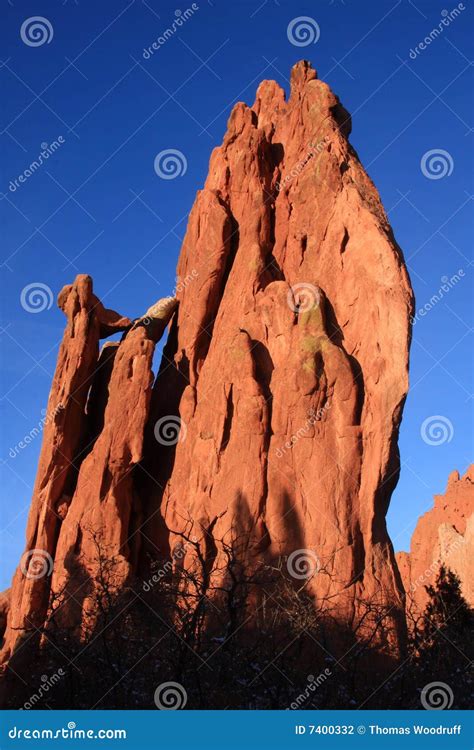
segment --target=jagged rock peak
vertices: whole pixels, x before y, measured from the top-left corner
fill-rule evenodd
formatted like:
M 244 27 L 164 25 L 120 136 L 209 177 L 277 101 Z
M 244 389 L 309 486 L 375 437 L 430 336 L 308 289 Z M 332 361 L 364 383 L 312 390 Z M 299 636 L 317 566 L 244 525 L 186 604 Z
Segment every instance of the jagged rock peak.
M 222 144 L 211 155 L 208 177 L 192 208 L 177 267 L 177 305 L 166 301 L 166 320 L 135 324 L 104 308 L 93 294 L 90 277 L 80 277 L 59 295 L 68 319 L 47 411 L 64 406 L 46 428 L 28 525 L 26 555 L 38 547 L 53 559 L 53 575 L 34 581 L 20 564 L 13 583 L 5 650 L 9 654 L 23 631 L 44 625 L 51 592 L 76 590 L 85 577 L 90 584 L 60 609 L 67 625 L 83 629 L 89 618 L 97 569 L 96 539 L 117 564 L 116 586 L 140 576 L 151 558 L 170 556 L 185 536 L 194 538 L 180 564 L 192 567 L 197 547 L 205 565 L 207 586 L 222 583 L 228 546 L 237 547 L 244 567 L 287 560 L 291 576 L 301 581 L 297 559 L 310 560 L 311 580 L 307 585 L 317 601 L 328 604 L 332 616 L 350 627 L 368 606 L 388 608 L 392 621 L 387 634 L 394 652 L 403 635 L 401 582 L 384 520 L 399 470 L 397 436 L 407 389 L 412 293 L 402 253 L 395 241 L 378 194 L 347 140 L 351 119 L 327 84 L 319 80 L 307 61 L 294 66 L 289 100 L 275 81 L 260 84 L 253 107 L 238 102 L 233 109 Z M 165 329 L 169 312 L 173 317 L 157 379 L 150 370 L 156 341 Z M 120 329 L 124 332 L 121 342 L 99 352 L 99 339 Z
M 445 494 L 435 495 L 433 507 L 420 517 L 411 540 L 410 552 L 397 552 L 397 559 L 407 596 L 407 607 L 411 610 L 422 611 L 428 602 L 426 586 L 433 586 L 438 572 L 441 565 L 455 573 L 460 578 L 462 594 L 470 605 L 474 607 L 474 464 L 472 464 L 462 477 L 456 469 L 449 476 Z

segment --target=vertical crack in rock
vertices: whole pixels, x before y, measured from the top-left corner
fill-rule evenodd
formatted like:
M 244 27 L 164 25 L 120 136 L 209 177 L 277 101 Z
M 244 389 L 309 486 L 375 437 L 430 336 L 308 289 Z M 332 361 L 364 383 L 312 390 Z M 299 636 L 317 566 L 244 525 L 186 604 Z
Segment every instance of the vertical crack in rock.
M 227 447 L 230 439 L 231 430 L 234 411 L 232 388 L 232 384 L 230 384 L 227 395 L 227 399 L 226 408 L 222 433 L 221 443 L 220 444 L 219 453 L 223 453 Z

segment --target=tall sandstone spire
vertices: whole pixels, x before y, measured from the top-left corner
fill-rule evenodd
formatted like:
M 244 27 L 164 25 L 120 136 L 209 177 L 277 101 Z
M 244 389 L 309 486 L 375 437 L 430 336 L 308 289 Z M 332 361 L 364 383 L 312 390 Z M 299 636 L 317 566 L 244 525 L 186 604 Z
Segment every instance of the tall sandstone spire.
M 74 597 L 65 609 L 75 622 L 83 618 L 95 565 L 90 533 L 105 533 L 106 549 L 123 562 L 123 579 L 142 573 L 149 556 L 168 555 L 189 536 L 194 540 L 181 564 L 190 565 L 198 543 L 211 576 L 221 575 L 224 546 L 239 543 L 248 565 L 290 558 L 314 565 L 311 590 L 336 616 L 350 625 L 360 616 L 362 603 L 372 602 L 392 608 L 396 642 L 401 635 L 402 589 L 384 519 L 399 470 L 397 435 L 407 388 L 412 293 L 404 262 L 375 188 L 349 144 L 350 118 L 335 96 L 305 60 L 292 69 L 290 97 L 273 80 L 261 83 L 253 107 L 235 104 L 222 145 L 213 151 L 205 187 L 196 195 L 178 264 L 178 303 L 152 393 L 151 359 L 155 340 L 146 323 L 128 328 L 122 342 L 104 347 L 97 368 L 97 323 L 88 329 L 87 357 L 70 358 L 78 345 L 66 331 L 53 389 L 74 389 L 68 379 L 79 376 L 81 397 L 75 407 L 64 392 L 53 399 L 67 401 L 53 441 L 46 433 L 29 523 L 27 551 L 40 546 L 55 560 L 52 577 L 35 582 L 19 569 L 13 582 L 12 607 L 6 638 L 7 654 L 31 619 L 36 627 L 44 617 L 49 589 L 68 589 Z M 68 486 L 44 492 L 50 465 L 61 465 L 68 474 Z M 60 459 L 57 448 L 69 431 L 77 442 Z M 72 408 L 87 437 L 81 438 L 65 417 Z M 178 441 L 170 439 L 169 427 L 180 426 Z M 72 320 L 79 326 L 82 307 Z M 76 573 L 78 561 L 86 581 Z M 42 592 L 38 609 L 36 588 Z

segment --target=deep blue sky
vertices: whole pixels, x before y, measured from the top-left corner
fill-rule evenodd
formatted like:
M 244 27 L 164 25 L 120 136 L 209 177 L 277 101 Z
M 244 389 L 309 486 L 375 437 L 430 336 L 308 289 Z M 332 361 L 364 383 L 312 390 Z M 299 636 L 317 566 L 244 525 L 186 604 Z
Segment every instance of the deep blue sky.
M 309 59 L 353 115 L 352 143 L 377 186 L 406 259 L 420 308 L 439 290 L 442 278 L 462 270 L 465 276 L 415 325 L 411 365 L 411 390 L 406 405 L 400 440 L 403 467 L 387 520 L 396 549 L 407 548 L 417 517 L 431 506 L 433 493 L 442 492 L 452 469 L 465 470 L 472 457 L 472 340 L 469 333 L 472 322 L 472 152 L 472 52 L 473 10 L 470 5 L 414 60 L 408 55 L 456 4 L 419 0 L 289 2 L 285 0 L 199 0 L 197 12 L 147 61 L 141 53 L 171 25 L 176 12 L 192 5 L 148 0 L 41 0 L 4 0 L 2 27 L 2 148 L 4 156 L 1 211 L 4 228 L 2 279 L 2 500 L 0 535 L 2 566 L 0 587 L 7 585 L 23 548 L 25 524 L 40 446 L 40 437 L 12 459 L 8 453 L 42 419 L 65 319 L 55 305 L 36 315 L 23 309 L 20 295 L 26 285 L 40 282 L 56 293 L 79 272 L 93 275 L 96 291 L 106 304 L 133 318 L 173 289 L 176 260 L 194 195 L 205 179 L 211 149 L 221 142 L 232 104 L 242 99 L 251 105 L 259 81 L 272 77 L 288 88 L 289 68 L 301 58 Z M 167 148 L 179 149 L 187 160 L 187 173 L 172 180 L 161 180 L 154 171 L 155 155 Z M 298 48 L 287 39 L 287 25 L 297 16 L 310 16 L 320 27 L 318 43 Z M 51 42 L 35 47 L 23 43 L 19 32 L 24 21 L 33 15 L 46 17 L 54 30 Z M 14 192 L 8 186 L 39 154 L 42 142 L 50 144 L 60 136 L 65 140 L 56 153 Z M 436 414 L 449 421 L 450 442 L 429 446 L 420 435 L 421 423 Z M 438 180 L 426 177 L 419 166 L 424 153 L 443 148 L 452 173 Z

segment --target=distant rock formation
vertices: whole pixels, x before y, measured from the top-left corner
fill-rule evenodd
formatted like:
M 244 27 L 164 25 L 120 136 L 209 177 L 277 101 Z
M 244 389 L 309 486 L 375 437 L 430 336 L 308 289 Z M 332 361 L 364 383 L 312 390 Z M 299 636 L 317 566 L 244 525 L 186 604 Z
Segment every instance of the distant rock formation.
M 411 540 L 410 552 L 398 552 L 396 558 L 407 595 L 407 607 L 414 607 L 417 612 L 423 611 L 429 599 L 425 587 L 434 584 L 438 570 L 442 565 L 456 573 L 461 582 L 461 591 L 467 602 L 474 607 L 474 465 L 471 465 L 462 478 L 457 471 L 453 471 L 449 477 L 445 495 L 435 495 L 434 506 L 419 519 Z
M 403 636 L 403 595 L 385 517 L 399 470 L 397 436 L 408 385 L 408 358 L 413 297 L 404 262 L 375 188 L 349 144 L 350 117 L 336 97 L 305 60 L 292 69 L 290 98 L 274 80 L 261 83 L 252 108 L 238 102 L 232 111 L 223 144 L 213 152 L 205 186 L 196 196 L 178 264 L 177 306 L 165 303 L 166 314 L 132 322 L 104 309 L 93 294 L 91 278 L 83 275 L 61 292 L 59 301 L 68 319 L 49 402 L 47 423 L 27 531 L 27 546 L 12 586 L 12 603 L 3 655 L 7 657 L 23 638 L 35 638 L 44 623 L 51 593 L 62 595 L 61 614 L 68 625 L 80 627 L 87 618 L 99 568 L 98 546 L 117 563 L 117 585 L 144 573 L 149 558 L 171 555 L 188 535 L 195 539 L 180 563 L 192 566 L 197 544 L 210 578 L 223 575 L 224 545 L 238 544 L 246 565 L 288 559 L 297 580 L 313 565 L 311 592 L 327 604 L 332 616 L 350 627 L 370 603 L 390 610 L 392 649 Z M 151 369 L 154 346 L 172 315 L 171 327 L 156 381 Z M 122 342 L 106 345 L 99 356 L 99 338 L 123 330 Z

